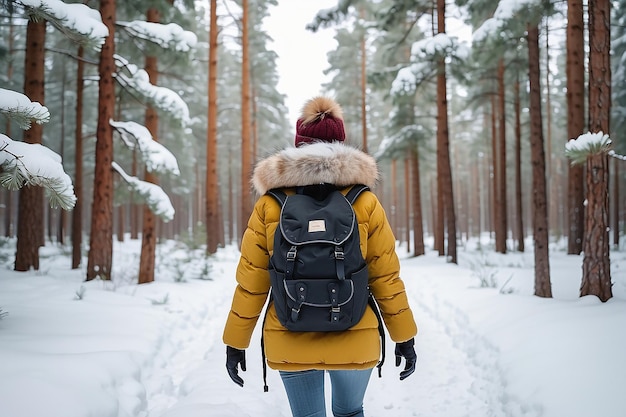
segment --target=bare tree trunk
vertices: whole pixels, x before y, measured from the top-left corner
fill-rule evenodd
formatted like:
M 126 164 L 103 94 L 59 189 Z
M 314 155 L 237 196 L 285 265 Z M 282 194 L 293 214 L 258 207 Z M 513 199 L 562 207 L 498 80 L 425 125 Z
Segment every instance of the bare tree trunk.
M 584 132 L 585 124 L 585 91 L 584 44 L 583 0 L 568 0 L 567 23 L 566 56 L 567 94 L 567 140 L 575 139 Z M 584 226 L 584 202 L 585 198 L 584 183 L 584 165 L 575 165 L 569 164 L 568 175 L 568 254 L 581 254 L 583 246 Z
M 78 269 L 81 263 L 82 253 L 82 226 L 83 204 L 83 132 L 82 128 L 83 118 L 84 61 L 82 60 L 84 53 L 83 48 L 81 45 L 78 49 L 76 93 L 76 117 L 75 140 L 75 167 L 74 190 L 77 200 L 72 213 L 72 269 Z
M 65 107 L 65 89 L 67 79 L 66 62 L 64 59 L 61 64 L 61 68 L 62 72 L 61 79 L 60 110 L 60 120 L 61 124 L 60 133 L 60 145 L 59 154 L 63 161 L 65 158 L 65 136 L 66 138 L 65 129 L 66 124 Z M 53 210 L 49 208 L 49 213 L 56 213 L 57 216 L 56 241 L 59 245 L 64 245 L 65 240 L 65 229 L 66 211 L 62 209 L 57 209 Z M 53 223 L 51 220 L 49 223 L 49 228 L 52 229 Z
M 530 104 L 530 135 L 533 195 L 533 227 L 535 274 L 535 295 L 541 297 L 552 297 L 550 276 L 548 220 L 546 188 L 545 157 L 541 109 L 541 95 L 539 59 L 539 31 L 538 24 L 528 24 L 527 33 L 529 60 Z
M 252 173 L 251 150 L 250 115 L 250 78 L 248 26 L 248 0 L 242 0 L 242 19 L 241 23 L 242 29 L 242 86 L 241 88 L 242 98 L 241 102 L 242 106 L 242 139 L 241 156 L 242 160 L 240 223 L 240 227 L 239 240 L 241 238 L 252 209 L 252 194 L 249 183 Z
M 491 149 L 491 165 L 490 163 L 492 186 L 490 189 L 492 193 L 492 223 L 493 227 L 492 230 L 495 236 L 496 241 L 495 246 L 498 247 L 498 238 L 500 235 L 498 229 L 500 222 L 501 211 L 500 210 L 500 202 L 498 190 L 498 185 L 499 181 L 498 174 L 498 161 L 497 138 L 497 114 L 496 97 L 495 94 L 491 96 L 491 107 L 492 111 L 491 116 L 491 140 L 492 144 Z
M 367 65 L 366 44 L 365 27 L 360 41 L 361 61 L 361 71 L 360 75 L 361 79 L 361 118 L 362 140 L 362 150 L 367 153 L 368 151 L 367 124 L 366 98 L 367 86 L 367 80 L 366 71 Z M 360 11 L 360 17 L 365 20 L 365 9 L 362 7 Z
M 111 164 L 113 160 L 112 128 L 108 122 L 113 118 L 115 103 L 115 93 L 113 75 L 115 68 L 114 58 L 115 48 L 114 37 L 116 14 L 116 0 L 100 0 L 100 12 L 103 22 L 107 27 L 109 32 L 101 51 L 98 71 L 99 75 L 99 87 L 97 137 L 95 153 L 95 167 L 92 208 L 91 212 L 92 216 L 86 280 L 91 280 L 98 278 L 105 280 L 111 280 L 112 264 L 113 204 L 113 174 Z
M 123 242 L 124 240 L 125 212 L 125 206 L 124 204 L 120 204 L 117 208 L 117 231 L 116 235 L 118 243 L 119 242 Z
M 13 196 L 14 192 L 6 188 L 4 192 L 5 198 L 5 210 L 4 227 L 5 225 L 4 235 L 8 238 L 13 236 Z M 8 48 L 7 52 L 9 56 L 13 56 L 14 50 L 14 30 L 13 17 L 10 12 L 8 17 L 9 21 L 9 35 L 7 40 Z M 6 79 L 10 82 L 13 77 L 13 61 L 8 59 Z M 6 122 L 6 128 L 5 132 L 8 137 L 11 137 L 11 122 L 7 117 Z
M 472 179 L 471 188 L 468 186 L 468 204 L 471 209 L 471 227 L 470 232 L 471 236 L 476 236 L 480 238 L 482 230 L 481 217 L 482 203 L 482 192 L 480 172 L 479 168 L 480 160 L 478 160 L 470 166 Z M 472 198 L 469 197 L 471 194 Z
M 410 253 L 411 249 L 411 219 L 410 221 L 411 213 L 410 207 L 411 195 L 411 181 L 410 177 L 411 163 L 411 159 L 408 155 L 404 160 L 404 167 L 405 179 L 404 183 L 405 195 L 405 225 L 406 223 L 405 232 L 405 237 L 407 244 L 407 253 Z
M 206 161 L 206 221 L 207 243 L 206 254 L 212 254 L 216 253 L 219 242 L 219 208 L 218 201 L 219 197 L 217 153 L 217 61 L 218 37 L 217 0 L 211 0 L 210 5 L 209 55 L 208 86 L 208 120 Z
M 157 237 L 156 224 L 157 220 L 155 215 L 146 204 L 143 209 L 142 246 L 141 244 L 140 263 L 138 277 L 138 284 L 154 282 L 155 257 Z M 145 127 L 149 130 L 154 141 L 158 142 L 158 130 L 159 118 L 157 112 L 152 106 L 147 106 L 145 113 Z M 158 79 L 158 60 L 156 56 L 145 56 L 145 70 L 148 75 L 151 84 L 157 85 Z M 154 8 L 148 8 L 146 18 L 148 22 L 156 23 L 160 23 L 160 16 L 158 10 Z M 154 184 L 159 184 L 157 175 L 145 169 L 144 177 L 144 181 Z
M 395 235 L 395 236 L 399 236 L 398 229 L 398 223 L 397 219 L 398 211 L 398 197 L 397 188 L 398 184 L 397 171 L 397 162 L 396 158 L 391 160 L 390 173 L 391 186 L 390 189 L 391 194 L 390 203 L 390 210 L 389 215 L 391 227 Z
M 585 234 L 583 247 L 584 255 L 582 270 L 583 275 L 579 296 L 596 295 L 603 303 L 612 297 L 608 221 L 609 205 L 608 201 L 609 179 L 609 168 L 608 155 L 604 152 L 587 157 L 586 169 L 587 203 L 585 221 Z M 593 133 L 602 132 L 606 134 L 610 133 L 611 80 L 610 53 L 610 0 L 598 0 L 589 3 L 589 43 L 590 47 L 589 64 L 589 130 Z
M 614 174 L 613 177 L 614 178 L 613 191 L 611 197 L 613 204 L 613 224 L 612 228 L 613 232 L 613 243 L 614 247 L 618 248 L 619 246 L 620 235 L 619 230 L 620 218 L 619 214 L 620 208 L 619 200 L 620 202 L 620 171 L 619 167 L 620 163 L 617 159 L 613 159 Z
M 505 83 L 504 79 L 505 71 L 504 59 L 501 57 L 498 67 L 498 109 L 497 113 L 498 117 L 498 149 L 497 180 L 498 210 L 499 214 L 498 219 L 498 225 L 496 228 L 496 252 L 503 253 L 507 253 L 507 185 L 506 166 L 507 162 L 506 157 L 506 137 L 505 114 L 506 110 L 505 103 Z
M 419 161 L 419 154 L 417 146 L 416 144 L 410 154 L 412 173 L 412 191 L 413 223 L 413 238 L 414 256 L 424 255 L 425 251 L 423 235 L 423 222 L 421 196 L 420 176 Z
M 230 143 L 229 145 L 228 173 L 228 213 L 227 217 L 228 223 L 231 226 L 228 228 L 229 232 L 228 242 L 232 243 L 237 241 L 236 232 L 236 213 L 234 205 L 234 187 L 232 163 L 232 148 Z
M 445 58 L 440 58 L 438 64 L 437 87 L 437 104 L 438 111 L 437 122 L 437 152 L 440 156 L 437 161 L 442 164 L 442 179 L 440 192 L 442 192 L 445 211 L 445 217 L 447 236 L 447 253 L 448 261 L 452 263 L 457 263 L 456 230 L 456 222 L 454 206 L 452 173 L 450 164 L 449 145 L 448 114 Z M 437 0 L 437 23 L 438 33 L 445 33 L 445 0 Z
M 27 271 L 32 268 L 38 271 L 39 267 L 39 247 L 44 245 L 44 232 L 43 191 L 42 187 L 26 185 L 19 192 L 17 242 L 15 264 L 15 271 Z M 39 21 L 29 20 L 27 27 L 25 62 L 24 93 L 30 100 L 44 104 L 44 66 L 45 54 L 44 50 L 45 42 L 46 25 L 45 21 Z M 34 144 L 42 144 L 43 129 L 40 124 L 34 123 L 30 129 L 24 132 L 24 142 Z
M 525 248 L 524 241 L 523 213 L 522 202 L 522 186 L 521 163 L 521 114 L 520 91 L 520 86 L 519 77 L 515 81 L 514 90 L 515 97 L 514 100 L 515 124 L 515 196 L 516 226 L 518 243 L 517 244 L 517 251 L 524 252 Z
M 131 191 L 129 200 L 130 220 L 130 238 L 135 240 L 139 238 L 139 229 L 141 219 L 140 210 L 140 205 L 135 202 L 134 193 L 135 192 Z M 133 176 L 138 176 L 137 149 L 134 149 L 132 155 L 132 166 L 131 171 Z

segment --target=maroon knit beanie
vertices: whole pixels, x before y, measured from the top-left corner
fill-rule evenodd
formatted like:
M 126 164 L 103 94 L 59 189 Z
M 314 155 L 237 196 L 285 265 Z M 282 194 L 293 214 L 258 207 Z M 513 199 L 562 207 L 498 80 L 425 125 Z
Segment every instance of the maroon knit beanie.
M 302 144 L 320 142 L 333 142 L 338 141 L 343 142 L 345 139 L 345 133 L 343 121 L 343 113 L 341 107 L 331 98 L 319 96 L 308 101 L 303 107 L 301 115 L 297 122 L 296 127 L 295 146 L 298 147 Z

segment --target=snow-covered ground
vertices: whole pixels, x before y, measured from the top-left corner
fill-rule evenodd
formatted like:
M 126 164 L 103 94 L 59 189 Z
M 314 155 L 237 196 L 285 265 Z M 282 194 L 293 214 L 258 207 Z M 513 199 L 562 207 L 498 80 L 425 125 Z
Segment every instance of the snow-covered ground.
M 290 416 L 288 404 L 278 373 L 269 369 L 269 392 L 264 394 L 258 330 L 247 353 L 248 371 L 243 373 L 245 385 L 242 389 L 230 381 L 225 370 L 225 349 L 221 341 L 223 325 L 230 304 L 238 255 L 236 247 L 223 248 L 208 264 L 202 260 L 202 252 L 168 241 L 157 248 L 157 282 L 139 286 L 134 284 L 139 261 L 140 241 L 114 242 L 114 281 L 83 282 L 85 272 L 70 270 L 69 248 L 42 247 L 41 271 L 22 273 L 12 271 L 15 241 L 0 241 L 0 382 L 0 417 L 216 417 L 245 416 L 265 417 Z M 420 332 L 415 342 L 419 357 L 417 372 L 402 383 L 393 362 L 393 343 L 387 342 L 387 360 L 380 379 L 373 373 L 365 401 L 366 415 L 381 417 L 423 416 L 428 417 L 625 417 L 626 411 L 623 395 L 626 384 L 626 251 L 614 251 L 611 255 L 614 298 L 603 304 L 594 297 L 579 298 L 581 256 L 568 256 L 558 247 L 551 248 L 552 300 L 533 297 L 533 253 L 497 255 L 490 250 L 465 247 L 459 249 L 459 266 L 447 263 L 433 252 L 418 258 L 407 258 L 401 248 L 402 272 Z M 481 279 L 494 286 L 480 288 Z

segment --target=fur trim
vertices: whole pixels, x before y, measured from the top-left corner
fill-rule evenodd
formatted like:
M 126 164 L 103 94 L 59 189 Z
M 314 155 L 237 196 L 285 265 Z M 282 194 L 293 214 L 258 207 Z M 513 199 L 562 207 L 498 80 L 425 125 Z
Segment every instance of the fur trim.
M 283 150 L 259 162 L 254 171 L 252 183 L 256 191 L 261 195 L 274 188 L 291 187 L 323 183 L 331 183 L 341 187 L 357 184 L 362 184 L 372 187 L 376 184 L 379 174 L 375 159 L 362 151 L 339 142 L 330 143 L 320 142 L 298 147 L 300 148 L 291 147 Z
M 327 116 L 344 121 L 343 120 L 343 111 L 339 104 L 329 97 L 319 96 L 307 101 L 303 107 L 300 118 L 304 126 L 315 121 L 322 120 Z

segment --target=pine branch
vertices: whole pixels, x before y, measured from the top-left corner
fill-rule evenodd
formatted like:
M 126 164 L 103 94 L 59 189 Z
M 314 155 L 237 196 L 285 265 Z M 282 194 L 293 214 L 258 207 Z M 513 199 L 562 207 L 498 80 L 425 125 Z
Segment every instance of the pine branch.
M 37 105 L 40 103 L 32 103 L 32 106 L 22 106 L 18 104 L 14 107 L 0 107 L 0 113 L 4 115 L 8 118 L 15 121 L 21 129 L 26 130 L 30 129 L 32 121 L 33 120 L 38 124 L 47 123 L 50 119 L 50 114 L 48 110 L 45 106 Z M 3 90 L 7 92 L 11 90 Z M 19 94 L 14 92 L 10 93 Z
M 572 164 L 584 164 L 589 156 L 598 155 L 604 153 L 609 153 L 611 150 L 611 140 L 608 135 L 599 132 L 597 133 L 588 133 L 581 135 L 577 138 L 571 140 L 566 144 L 565 155 L 572 160 Z
M 9 154 L 11 158 L 4 158 L 4 160 L 0 165 L 0 186 L 14 191 L 26 186 L 42 186 L 52 208 L 60 207 L 65 210 L 70 210 L 75 206 L 76 198 L 71 187 L 58 178 L 51 178 L 33 174 L 29 170 L 22 160 L 22 156 L 14 154 L 7 149 L 9 144 L 5 143 L 0 147 L 0 151 Z

